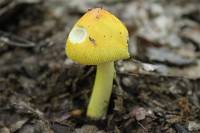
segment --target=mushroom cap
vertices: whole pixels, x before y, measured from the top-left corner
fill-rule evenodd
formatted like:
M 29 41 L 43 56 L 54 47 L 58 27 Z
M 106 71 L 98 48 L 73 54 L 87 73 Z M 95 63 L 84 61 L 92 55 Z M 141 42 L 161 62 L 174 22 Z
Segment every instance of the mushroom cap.
M 67 41 L 65 50 L 68 57 L 77 62 L 81 64 L 90 65 L 96 65 L 107 62 L 123 59 L 129 58 L 128 47 L 128 32 L 126 28 L 119 19 L 107 11 L 103 9 L 99 8 L 95 8 L 95 9 L 90 10 L 82 16 L 74 26 L 69 34 Z

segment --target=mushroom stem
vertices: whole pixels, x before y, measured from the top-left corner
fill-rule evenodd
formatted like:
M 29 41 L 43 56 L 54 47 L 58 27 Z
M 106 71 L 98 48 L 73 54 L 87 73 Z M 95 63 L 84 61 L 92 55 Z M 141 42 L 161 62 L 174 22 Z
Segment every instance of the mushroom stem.
M 88 106 L 87 115 L 89 117 L 95 119 L 99 119 L 105 116 L 106 114 L 109 103 L 110 98 L 112 90 L 113 79 L 115 70 L 114 67 L 114 62 L 108 62 L 106 63 L 102 63 L 104 64 L 97 65 L 97 69 L 95 81 L 91 98 L 90 97 L 90 102 Z

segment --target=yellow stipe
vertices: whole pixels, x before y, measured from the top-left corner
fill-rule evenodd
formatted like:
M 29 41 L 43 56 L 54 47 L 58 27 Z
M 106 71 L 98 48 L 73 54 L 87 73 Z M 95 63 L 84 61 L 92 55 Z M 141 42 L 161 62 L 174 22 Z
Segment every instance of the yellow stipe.
M 90 99 L 90 101 L 87 112 L 87 116 L 93 119 L 99 119 L 105 116 L 106 115 L 112 90 L 113 79 L 114 75 L 114 62 L 109 62 L 97 66 L 97 70 L 94 87 L 93 90 L 92 95 Z

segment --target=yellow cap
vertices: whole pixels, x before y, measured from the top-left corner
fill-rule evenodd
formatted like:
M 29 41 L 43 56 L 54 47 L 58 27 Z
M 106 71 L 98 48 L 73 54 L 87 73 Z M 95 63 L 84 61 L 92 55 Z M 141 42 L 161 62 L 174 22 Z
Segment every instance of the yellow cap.
M 66 52 L 69 58 L 79 63 L 87 65 L 96 65 L 107 62 L 122 59 L 129 58 L 128 47 L 128 32 L 126 28 L 122 23 L 120 20 L 110 13 L 103 9 L 99 8 L 96 8 L 89 11 L 83 16 L 82 16 L 74 26 L 69 34 L 66 45 Z

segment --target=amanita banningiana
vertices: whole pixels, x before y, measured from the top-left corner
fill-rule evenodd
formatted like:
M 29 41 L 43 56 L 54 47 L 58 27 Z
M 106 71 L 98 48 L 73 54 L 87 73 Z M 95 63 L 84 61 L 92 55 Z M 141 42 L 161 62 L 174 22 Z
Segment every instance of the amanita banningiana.
M 77 22 L 74 26 L 69 34 L 66 45 L 66 53 L 68 57 L 77 62 L 81 64 L 88 65 L 97 65 L 97 69 L 94 86 L 88 107 L 87 112 L 87 116 L 94 119 L 99 119 L 106 115 L 107 110 L 109 103 L 112 90 L 113 79 L 115 71 L 114 65 L 114 61 L 129 58 L 128 47 L 128 32 L 126 28 L 119 19 L 107 11 L 103 9 L 99 8 L 95 8 L 90 10 L 83 15 Z

